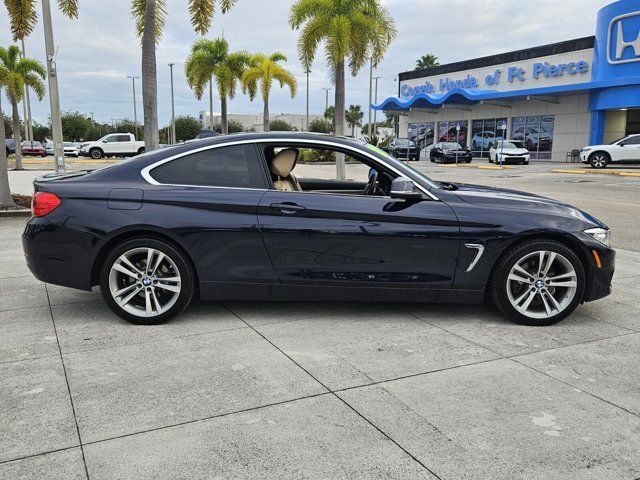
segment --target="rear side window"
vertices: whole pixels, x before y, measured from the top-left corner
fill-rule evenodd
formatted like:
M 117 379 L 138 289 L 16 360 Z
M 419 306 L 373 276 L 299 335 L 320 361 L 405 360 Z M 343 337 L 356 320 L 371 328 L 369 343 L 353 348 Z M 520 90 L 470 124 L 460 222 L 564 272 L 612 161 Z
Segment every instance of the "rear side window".
M 191 154 L 166 163 L 157 167 L 149 173 L 157 182 L 165 184 L 251 188 L 266 188 L 266 184 L 255 146 L 251 145 L 239 145 L 226 147 L 215 148 Z

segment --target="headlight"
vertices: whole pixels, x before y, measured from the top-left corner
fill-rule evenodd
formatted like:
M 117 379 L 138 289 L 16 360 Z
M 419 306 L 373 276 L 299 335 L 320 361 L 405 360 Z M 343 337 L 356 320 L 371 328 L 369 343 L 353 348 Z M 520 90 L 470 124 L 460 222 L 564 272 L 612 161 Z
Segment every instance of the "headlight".
M 610 242 L 611 238 L 611 231 L 607 229 L 601 228 L 594 228 L 583 231 L 587 234 L 604 245 L 609 246 L 612 244 Z
M 591 150 L 591 147 L 584 147 L 586 148 L 583 148 L 579 151 L 583 152 L 586 152 Z

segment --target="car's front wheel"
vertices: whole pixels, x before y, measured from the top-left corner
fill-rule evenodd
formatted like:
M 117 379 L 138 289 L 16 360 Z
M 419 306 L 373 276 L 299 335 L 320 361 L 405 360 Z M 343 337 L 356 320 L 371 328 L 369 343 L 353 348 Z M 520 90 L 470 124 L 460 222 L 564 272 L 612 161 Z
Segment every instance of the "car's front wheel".
M 599 169 L 605 168 L 610 162 L 610 158 L 608 154 L 604 152 L 594 152 L 589 158 L 589 162 L 592 168 Z
M 95 148 L 90 150 L 90 155 L 92 159 L 101 159 L 104 155 L 103 151 L 102 150 L 98 148 Z
M 152 238 L 136 238 L 117 245 L 108 255 L 102 267 L 100 278 L 100 285 L 102 296 L 113 311 L 122 318 L 134 324 L 154 325 L 164 323 L 182 312 L 192 300 L 195 284 L 193 268 L 183 252 L 167 242 Z
M 551 240 L 535 239 L 520 244 L 506 252 L 498 262 L 490 283 L 490 294 L 494 304 L 506 316 L 517 323 L 535 326 L 551 325 L 560 321 L 572 313 L 582 300 L 586 283 L 584 266 L 573 251 L 561 243 Z

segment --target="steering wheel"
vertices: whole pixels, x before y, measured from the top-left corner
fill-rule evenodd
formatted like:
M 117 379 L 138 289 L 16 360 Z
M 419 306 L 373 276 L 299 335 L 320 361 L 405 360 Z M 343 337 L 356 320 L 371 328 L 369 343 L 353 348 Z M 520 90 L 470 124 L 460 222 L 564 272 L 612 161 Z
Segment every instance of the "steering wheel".
M 363 195 L 375 195 L 377 188 L 378 171 L 372 168 L 369 173 L 369 178 L 368 182 L 363 191 Z

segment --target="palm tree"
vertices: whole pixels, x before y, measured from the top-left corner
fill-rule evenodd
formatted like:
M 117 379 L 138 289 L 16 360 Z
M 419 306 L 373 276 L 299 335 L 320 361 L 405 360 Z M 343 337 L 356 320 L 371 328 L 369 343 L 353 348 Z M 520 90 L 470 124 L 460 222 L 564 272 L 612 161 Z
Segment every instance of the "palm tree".
M 7 93 L 7 97 L 12 107 L 13 130 L 16 149 L 16 161 L 15 170 L 22 170 L 21 156 L 20 121 L 18 103 L 23 99 L 25 92 L 25 87 L 33 89 L 39 100 L 43 100 L 45 93 L 45 88 L 43 80 L 46 78 L 46 68 L 39 62 L 30 58 L 19 58 L 20 51 L 19 47 L 12 45 L 5 49 L 0 46 L 0 87 L 4 87 Z
M 156 45 L 159 40 L 163 30 L 167 13 L 166 0 L 132 0 L 132 13 L 136 21 L 136 30 L 142 41 L 142 87 L 144 114 L 144 129 L 145 147 L 147 151 L 158 148 L 159 141 L 158 124 L 157 99 Z M 188 0 L 191 22 L 196 32 L 202 35 L 206 34 L 211 27 L 211 23 L 218 1 L 214 0 Z M 238 0 L 219 0 L 220 9 L 224 14 L 233 7 Z
M 249 63 L 249 67 L 241 77 L 243 93 L 249 93 L 250 99 L 254 99 L 259 87 L 264 104 L 263 127 L 265 132 L 269 131 L 269 99 L 271 90 L 274 80 L 279 82 L 281 88 L 288 86 L 291 93 L 291 98 L 295 97 L 297 89 L 297 82 L 293 74 L 283 68 L 278 62 L 287 60 L 284 54 L 277 52 L 268 56 L 261 54 L 255 54 L 250 57 Z
M 7 150 L 5 142 L 5 138 L 6 134 L 5 130 L 4 117 L 1 105 L 2 93 L 2 89 L 0 86 L 0 208 L 5 207 L 11 207 L 15 206 L 10 190 L 8 175 L 8 167 Z
M 361 109 L 361 105 L 350 105 L 349 109 L 345 113 L 347 124 L 351 127 L 352 131 L 352 137 L 355 138 L 355 128 L 362 125 L 362 120 L 364 116 L 364 112 Z
M 185 66 L 185 72 L 189 86 L 193 89 L 197 99 L 201 100 L 207 84 L 213 76 L 216 80 L 221 104 L 221 127 L 223 135 L 228 133 L 228 115 L 227 100 L 235 97 L 237 85 L 249 62 L 250 56 L 248 52 L 241 51 L 232 53 L 228 52 L 228 43 L 225 39 L 220 38 L 213 40 L 201 39 L 196 41 L 193 45 Z
M 416 61 L 416 66 L 415 70 L 421 70 L 433 67 L 439 65 L 438 58 L 432 54 L 424 55 Z
M 320 43 L 324 41 L 326 58 L 332 69 L 332 79 L 335 85 L 335 135 L 344 135 L 345 117 L 345 64 L 347 60 L 352 76 L 356 75 L 370 58 L 375 67 L 380 63 L 389 45 L 396 35 L 396 27 L 389 13 L 381 4 L 381 0 L 296 0 L 291 8 L 289 21 L 292 28 L 302 30 L 298 42 L 298 50 L 304 69 L 310 69 Z M 338 155 L 337 162 L 338 179 L 344 179 L 344 156 Z

